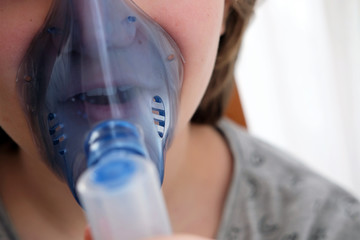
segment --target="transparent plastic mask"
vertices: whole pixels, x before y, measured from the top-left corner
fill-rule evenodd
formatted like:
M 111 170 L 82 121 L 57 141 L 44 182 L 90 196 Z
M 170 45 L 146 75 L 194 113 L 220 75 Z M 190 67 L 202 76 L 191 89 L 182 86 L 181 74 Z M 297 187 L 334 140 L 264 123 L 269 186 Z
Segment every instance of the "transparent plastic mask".
M 164 154 L 171 140 L 177 117 L 178 100 L 182 82 L 183 64 L 179 49 L 170 36 L 155 22 L 130 0 L 55 0 L 44 26 L 32 41 L 20 67 L 17 79 L 18 92 L 37 144 L 44 158 L 54 171 L 66 180 L 76 198 L 75 187 L 78 177 L 88 167 L 84 151 L 84 142 L 89 131 L 98 124 L 106 120 L 117 119 L 128 121 L 139 127 L 147 150 L 147 154 L 156 166 L 162 182 L 164 171 Z

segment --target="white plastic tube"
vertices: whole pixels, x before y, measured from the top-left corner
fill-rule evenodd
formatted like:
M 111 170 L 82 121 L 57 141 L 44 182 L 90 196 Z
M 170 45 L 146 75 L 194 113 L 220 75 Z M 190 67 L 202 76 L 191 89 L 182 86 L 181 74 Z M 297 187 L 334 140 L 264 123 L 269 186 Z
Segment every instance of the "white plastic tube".
M 86 170 L 79 180 L 77 186 L 77 190 L 82 204 L 86 211 L 86 215 L 91 229 L 92 235 L 95 240 L 136 240 L 154 236 L 167 235 L 171 235 L 171 228 L 160 186 L 159 177 L 156 170 L 151 161 L 135 155 L 119 153 L 121 157 L 119 161 L 119 155 L 116 151 L 109 154 L 98 164 Z

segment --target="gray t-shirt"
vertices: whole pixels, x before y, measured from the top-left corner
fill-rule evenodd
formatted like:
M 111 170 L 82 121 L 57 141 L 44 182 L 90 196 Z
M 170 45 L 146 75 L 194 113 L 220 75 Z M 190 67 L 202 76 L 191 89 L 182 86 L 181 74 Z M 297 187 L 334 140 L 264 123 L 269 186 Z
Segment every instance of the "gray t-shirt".
M 360 204 L 353 196 L 325 179 L 314 173 L 290 156 L 259 140 L 250 136 L 238 126 L 228 120 L 224 119 L 218 123 L 218 128 L 227 140 L 235 160 L 234 165 L 232 181 L 225 205 L 217 239 L 226 240 L 233 240 L 237 239 L 246 240 L 353 240 L 360 240 Z
M 312 172 L 288 155 L 249 135 L 238 126 L 227 119 L 222 119 L 218 125 L 218 130 L 223 134 L 229 145 L 234 158 L 234 166 L 232 180 L 217 237 L 222 240 L 356 240 L 360 240 L 360 204 L 356 199 L 345 191 Z M 17 240 L 10 223 L 0 202 L 0 240 Z

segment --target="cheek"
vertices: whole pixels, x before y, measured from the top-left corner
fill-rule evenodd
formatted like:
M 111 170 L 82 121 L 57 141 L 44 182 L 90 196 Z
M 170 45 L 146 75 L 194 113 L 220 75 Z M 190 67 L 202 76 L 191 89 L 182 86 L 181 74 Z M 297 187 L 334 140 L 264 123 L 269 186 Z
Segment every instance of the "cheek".
M 0 3 L 0 57 L 0 79 L 3 80 L 3 74 L 6 73 L 14 76 L 22 58 L 32 39 L 42 25 L 49 10 L 52 1 L 48 0 L 27 0 L 23 1 L 10 1 L 10 3 Z M 12 71 L 12 74 L 8 73 Z
M 0 126 L 11 135 L 13 139 L 21 145 L 29 143 L 30 136 L 21 108 L 18 99 L 15 87 L 16 79 L 16 75 L 21 61 L 32 39 L 43 23 L 51 4 L 49 0 L 29 0 L 25 1 L 10 1 L 0 2 L 0 89 Z
M 217 52 L 221 29 L 225 1 L 221 0 L 185 0 L 169 3 L 165 1 L 155 0 L 150 3 L 146 0 L 136 0 L 135 2 L 170 34 L 177 43 L 183 55 L 185 62 L 184 82 L 181 97 L 180 111 L 178 128 L 182 128 L 189 121 L 196 109 L 206 89 L 212 73 Z

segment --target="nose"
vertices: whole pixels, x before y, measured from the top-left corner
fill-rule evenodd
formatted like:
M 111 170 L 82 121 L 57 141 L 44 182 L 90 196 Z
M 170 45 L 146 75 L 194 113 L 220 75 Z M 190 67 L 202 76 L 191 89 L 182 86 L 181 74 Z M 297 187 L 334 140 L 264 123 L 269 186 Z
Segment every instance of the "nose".
M 131 44 L 135 38 L 137 30 L 137 18 L 134 14 L 134 11 L 124 2 L 127 0 L 73 0 L 74 27 L 73 32 L 76 37 L 74 37 L 74 46 L 76 46 L 81 53 L 89 55 L 99 54 L 97 52 L 114 48 L 124 48 Z

